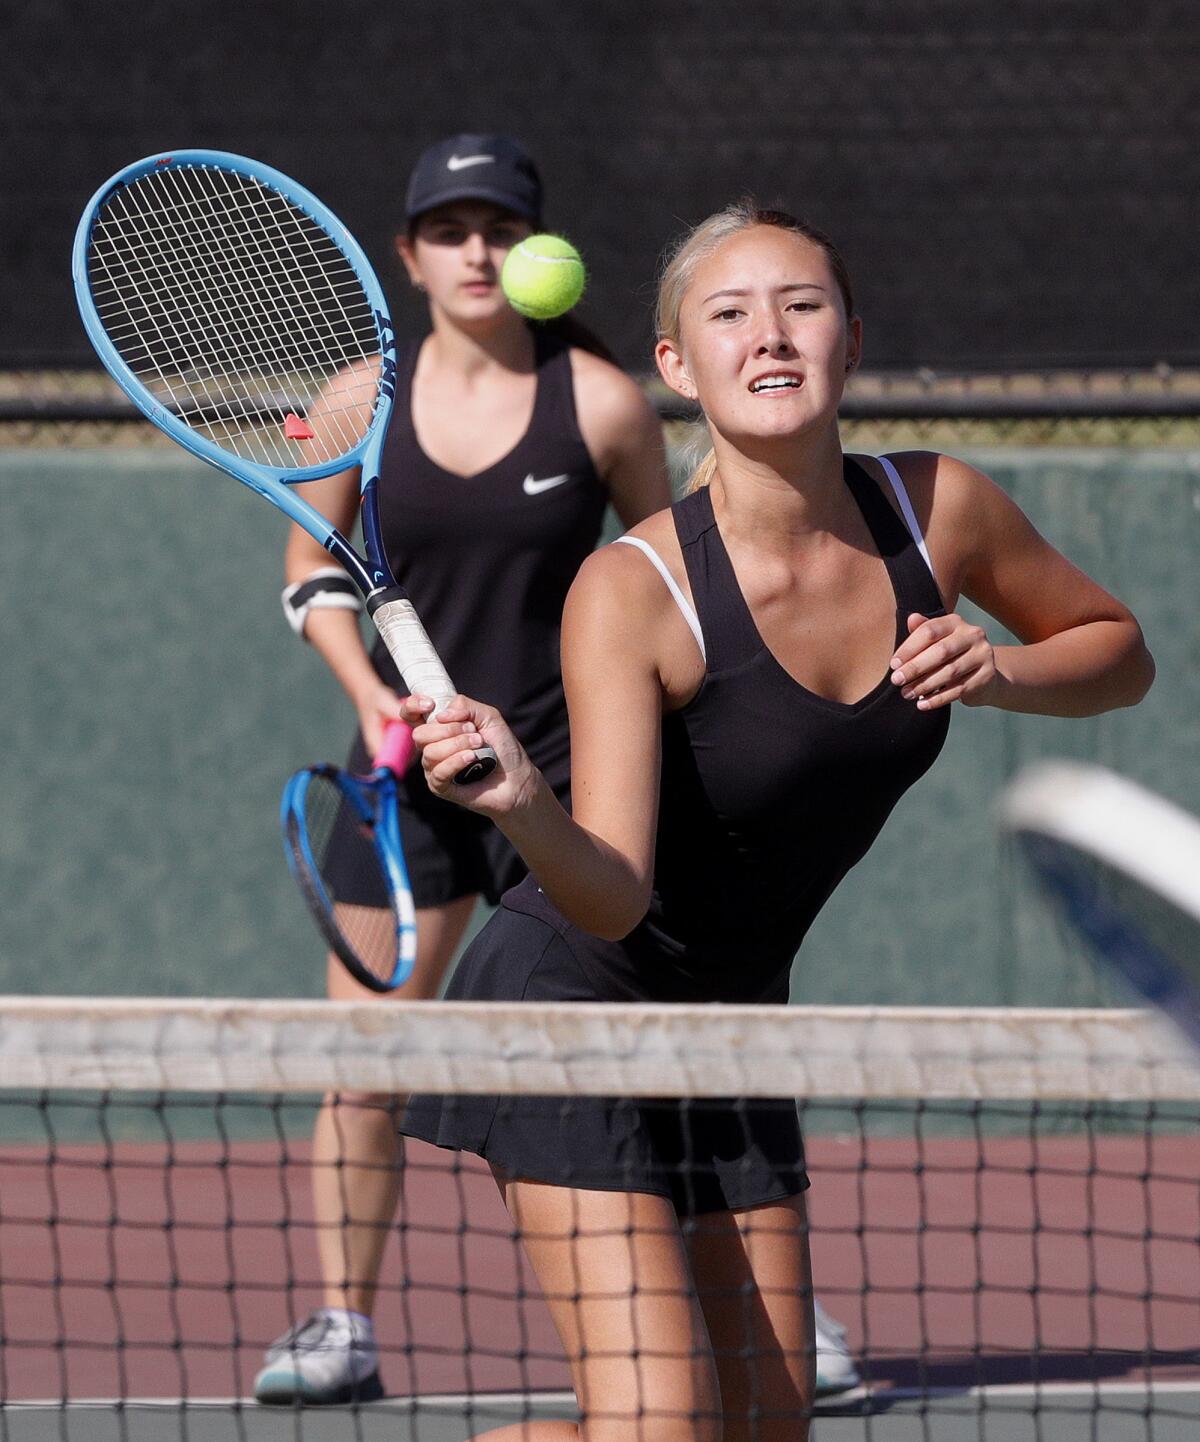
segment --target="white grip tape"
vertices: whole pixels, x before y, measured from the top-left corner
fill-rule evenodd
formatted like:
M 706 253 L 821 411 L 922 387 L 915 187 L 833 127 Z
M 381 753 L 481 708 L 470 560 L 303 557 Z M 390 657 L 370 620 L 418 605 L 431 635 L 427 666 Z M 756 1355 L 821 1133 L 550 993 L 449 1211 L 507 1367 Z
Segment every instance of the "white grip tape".
M 380 604 L 373 612 L 373 619 L 388 650 L 399 670 L 409 693 L 428 696 L 435 701 L 435 714 L 450 702 L 457 693 L 409 599 L 397 599 Z

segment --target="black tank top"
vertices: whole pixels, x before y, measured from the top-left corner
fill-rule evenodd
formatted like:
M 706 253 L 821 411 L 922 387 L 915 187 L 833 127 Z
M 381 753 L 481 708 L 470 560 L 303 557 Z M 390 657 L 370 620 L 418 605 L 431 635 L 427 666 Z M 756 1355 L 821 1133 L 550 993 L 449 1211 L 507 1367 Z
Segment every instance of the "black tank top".
M 663 721 L 661 785 L 653 891 L 647 915 L 622 943 L 602 943 L 574 930 L 579 953 L 602 995 L 616 1000 L 786 1002 L 790 964 L 809 927 L 838 883 L 866 853 L 898 799 L 935 761 L 948 731 L 949 708 L 923 713 L 891 682 L 889 671 L 865 697 L 848 704 L 822 698 L 793 679 L 766 648 L 745 602 L 714 518 L 710 493 L 704 487 L 674 505 L 673 513 L 706 650 L 706 676 L 693 700 Z M 896 645 L 906 637 L 908 613 L 944 614 L 944 602 L 912 536 L 867 473 L 846 459 L 844 475 L 886 566 L 896 598 Z M 550 906 L 531 879 L 517 888 L 518 910 Z
M 559 654 L 561 615 L 568 588 L 599 537 L 608 496 L 577 426 L 569 347 L 557 338 L 535 329 L 537 388 L 529 429 L 506 456 L 483 471 L 465 479 L 435 464 L 420 447 L 412 420 L 411 387 L 421 345 L 413 344 L 401 358 L 397 379 L 397 399 L 383 454 L 379 508 L 384 542 L 394 574 L 409 593 L 456 686 L 464 693 L 498 706 L 537 764 L 564 764 L 569 742 Z M 401 684 L 380 642 L 371 657 L 379 674 L 393 686 Z

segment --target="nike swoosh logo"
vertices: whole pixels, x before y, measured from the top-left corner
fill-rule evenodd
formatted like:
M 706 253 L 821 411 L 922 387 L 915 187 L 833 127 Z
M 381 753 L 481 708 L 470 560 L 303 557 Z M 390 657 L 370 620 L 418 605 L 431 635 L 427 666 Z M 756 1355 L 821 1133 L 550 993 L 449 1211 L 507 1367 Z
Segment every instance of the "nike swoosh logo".
M 495 159 L 493 155 L 479 154 L 464 156 L 451 156 L 447 162 L 447 168 L 452 171 L 457 171 L 469 167 L 487 163 L 494 163 Z
M 531 472 L 524 478 L 523 489 L 526 494 L 531 496 L 536 495 L 565 483 L 571 478 L 569 473 L 562 474 L 543 479 L 536 479 Z

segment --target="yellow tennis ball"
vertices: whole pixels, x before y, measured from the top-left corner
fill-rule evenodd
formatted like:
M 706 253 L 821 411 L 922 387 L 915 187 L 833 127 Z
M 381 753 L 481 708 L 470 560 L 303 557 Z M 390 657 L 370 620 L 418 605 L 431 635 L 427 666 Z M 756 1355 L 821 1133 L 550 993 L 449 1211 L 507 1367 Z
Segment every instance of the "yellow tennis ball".
M 513 308 L 523 316 L 536 320 L 550 320 L 567 312 L 580 300 L 586 283 L 586 272 L 580 253 L 564 238 L 549 234 L 537 234 L 524 239 L 510 250 L 501 273 L 502 289 Z

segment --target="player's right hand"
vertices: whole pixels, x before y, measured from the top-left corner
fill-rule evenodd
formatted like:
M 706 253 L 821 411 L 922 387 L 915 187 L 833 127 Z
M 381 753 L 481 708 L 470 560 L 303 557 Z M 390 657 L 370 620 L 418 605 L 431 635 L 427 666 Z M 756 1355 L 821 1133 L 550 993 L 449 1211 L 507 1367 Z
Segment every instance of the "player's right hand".
M 497 818 L 517 809 L 533 794 L 538 772 L 500 713 L 493 707 L 460 695 L 433 716 L 434 702 L 428 697 L 417 696 L 406 697 L 401 706 L 402 718 L 414 727 L 413 739 L 420 755 L 427 783 L 434 794 L 482 814 Z M 475 747 L 490 746 L 497 756 L 498 765 L 488 777 L 474 784 L 457 785 L 454 778 L 475 759 Z
M 389 721 L 406 718 L 402 708 L 402 698 L 380 680 L 355 697 L 355 706 L 368 757 L 374 757 L 381 749 L 385 727 Z

